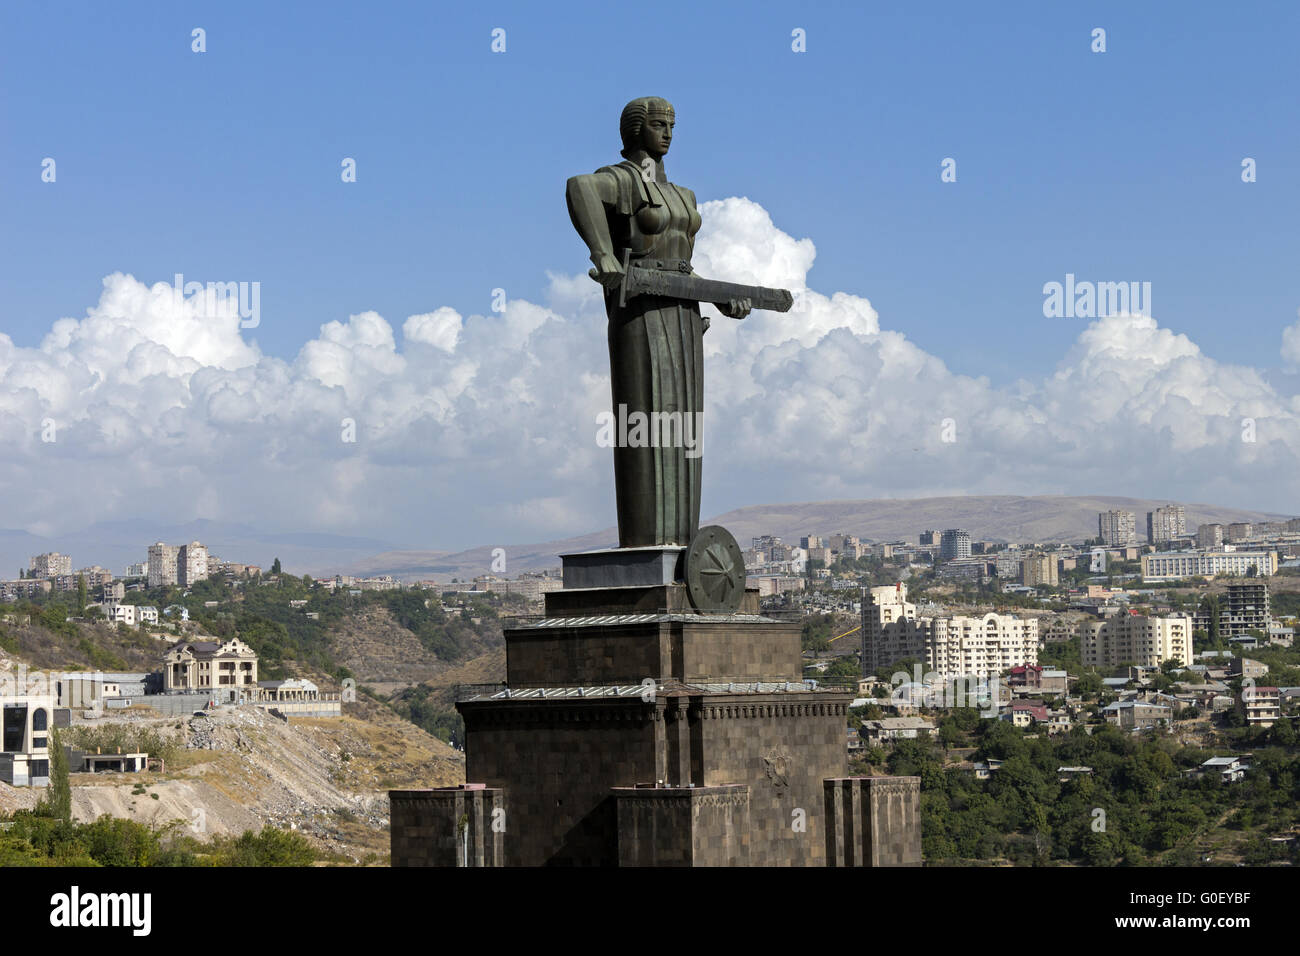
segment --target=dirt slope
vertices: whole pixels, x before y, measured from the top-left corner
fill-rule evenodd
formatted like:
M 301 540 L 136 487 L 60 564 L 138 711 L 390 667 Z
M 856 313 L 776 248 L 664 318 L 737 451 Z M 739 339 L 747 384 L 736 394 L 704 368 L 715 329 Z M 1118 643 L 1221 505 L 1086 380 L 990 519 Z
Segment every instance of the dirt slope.
M 365 701 L 348 705 L 342 718 L 290 718 L 287 723 L 253 706 L 221 707 L 209 717 L 126 716 L 120 722 L 151 728 L 175 742 L 178 751 L 164 771 L 132 774 L 76 774 L 72 777 L 74 818 L 86 822 L 106 813 L 160 826 L 179 819 L 197 837 L 240 832 L 270 824 L 305 833 L 323 848 L 355 862 L 385 860 L 388 848 L 388 790 L 452 785 L 464 782 L 463 756 L 386 709 Z M 42 791 L 0 785 L 0 810 L 33 806 Z M 145 793 L 132 793 L 143 783 Z

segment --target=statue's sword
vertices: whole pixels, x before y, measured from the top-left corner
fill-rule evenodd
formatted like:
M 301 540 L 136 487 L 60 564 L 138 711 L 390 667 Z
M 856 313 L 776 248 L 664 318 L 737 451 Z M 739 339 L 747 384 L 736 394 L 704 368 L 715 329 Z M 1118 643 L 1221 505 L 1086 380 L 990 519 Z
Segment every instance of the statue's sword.
M 619 305 L 624 306 L 629 299 L 646 294 L 700 302 L 726 303 L 733 299 L 749 298 L 752 308 L 786 313 L 794 305 L 791 291 L 706 279 L 686 273 L 640 267 L 630 261 L 630 251 L 624 250 L 624 279 L 620 286 Z

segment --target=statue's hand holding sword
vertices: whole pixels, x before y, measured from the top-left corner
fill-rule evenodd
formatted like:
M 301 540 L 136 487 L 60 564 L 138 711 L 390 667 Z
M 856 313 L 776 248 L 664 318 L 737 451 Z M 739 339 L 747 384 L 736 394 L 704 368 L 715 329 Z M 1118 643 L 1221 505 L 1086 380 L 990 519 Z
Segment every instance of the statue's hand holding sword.
M 692 272 L 646 268 L 630 262 L 630 250 L 626 250 L 621 265 L 612 255 L 602 254 L 595 258 L 596 267 L 589 271 L 589 276 L 608 290 L 619 289 L 619 307 L 626 304 L 627 300 L 643 294 L 663 296 L 698 302 L 711 302 L 726 316 L 738 319 L 744 318 L 752 308 L 786 313 L 793 305 L 793 296 L 788 290 L 746 285 L 702 278 Z

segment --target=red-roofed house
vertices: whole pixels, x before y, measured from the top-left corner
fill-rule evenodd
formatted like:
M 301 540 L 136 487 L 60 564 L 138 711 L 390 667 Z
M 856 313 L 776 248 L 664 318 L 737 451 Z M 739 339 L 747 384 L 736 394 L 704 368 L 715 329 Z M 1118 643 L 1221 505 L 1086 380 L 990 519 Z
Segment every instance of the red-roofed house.
M 1023 700 L 1012 701 L 1009 711 L 1010 719 L 1016 727 L 1029 727 L 1036 723 L 1046 723 L 1048 719 L 1047 705 L 1039 701 Z

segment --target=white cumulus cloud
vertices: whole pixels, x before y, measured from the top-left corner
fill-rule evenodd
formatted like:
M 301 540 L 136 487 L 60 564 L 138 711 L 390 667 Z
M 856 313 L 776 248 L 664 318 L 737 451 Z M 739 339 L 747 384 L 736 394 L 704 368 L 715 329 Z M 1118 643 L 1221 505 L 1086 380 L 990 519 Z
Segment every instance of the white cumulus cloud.
M 545 303 L 509 299 L 501 312 L 465 316 L 437 303 L 395 325 L 373 311 L 321 318 L 320 330 L 289 361 L 266 354 L 243 335 L 238 310 L 115 272 L 83 319 L 59 318 L 37 348 L 21 348 L 0 334 L 0 431 L 6 526 L 57 531 L 108 518 L 219 519 L 266 525 L 270 529 L 362 533 L 427 548 L 518 542 L 594 530 L 614 523 L 611 453 L 596 445 L 597 417 L 609 404 L 608 359 L 602 298 L 584 271 L 550 277 Z M 1278 392 L 1259 369 L 1219 363 L 1182 334 L 1141 315 L 1103 318 L 1084 328 L 1058 365 L 1006 386 L 958 373 L 901 334 L 907 316 L 880 316 L 862 295 L 808 288 L 815 244 L 783 233 L 761 206 L 745 198 L 706 202 L 694 265 L 703 276 L 793 289 L 798 316 L 757 312 L 740 322 L 714 316 L 706 344 L 705 512 L 780 500 L 970 493 L 1113 493 L 1213 501 L 1281 510 L 1295 496 L 1300 434 L 1300 398 Z M 1283 332 L 1282 359 L 1300 366 L 1299 323 Z M 1242 442 L 1244 419 L 1253 419 L 1256 442 Z M 951 419 L 957 440 L 943 441 L 944 419 Z M 41 440 L 53 422 L 55 441 Z

